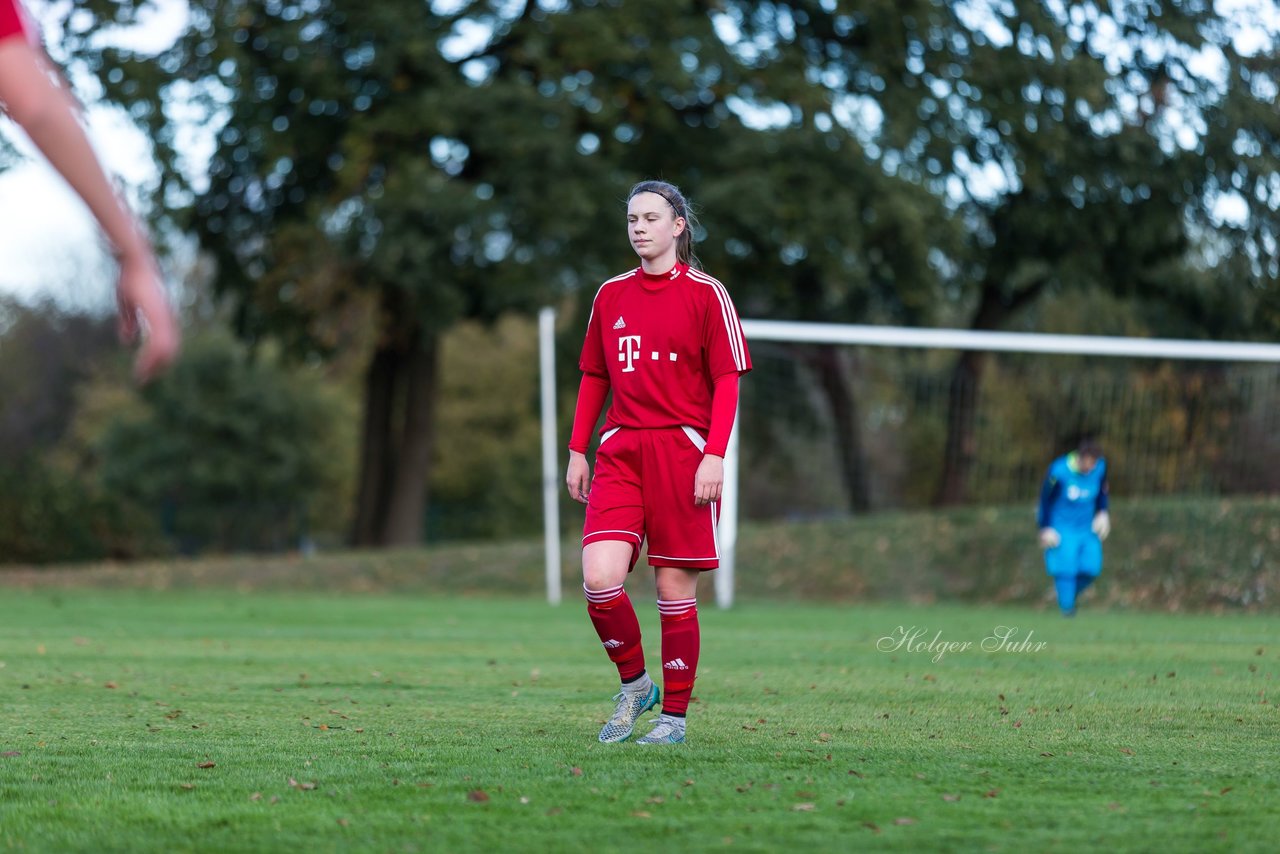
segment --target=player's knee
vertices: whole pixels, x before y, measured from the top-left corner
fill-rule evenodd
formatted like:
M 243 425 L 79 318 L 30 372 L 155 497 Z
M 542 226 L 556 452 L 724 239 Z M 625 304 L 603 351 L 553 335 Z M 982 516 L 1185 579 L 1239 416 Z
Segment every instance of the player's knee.
M 631 564 L 633 548 L 630 543 L 618 541 L 597 541 L 587 545 L 583 552 L 583 575 L 585 588 L 590 591 L 604 590 L 622 585 L 625 581 Z
M 686 600 L 696 597 L 699 571 L 685 568 L 661 566 L 656 568 L 655 586 L 658 600 L 669 601 Z
M 587 571 L 584 567 L 584 587 L 589 592 L 597 592 L 611 589 L 621 586 L 625 580 L 625 570 L 620 578 L 611 573 L 598 569 L 594 572 Z

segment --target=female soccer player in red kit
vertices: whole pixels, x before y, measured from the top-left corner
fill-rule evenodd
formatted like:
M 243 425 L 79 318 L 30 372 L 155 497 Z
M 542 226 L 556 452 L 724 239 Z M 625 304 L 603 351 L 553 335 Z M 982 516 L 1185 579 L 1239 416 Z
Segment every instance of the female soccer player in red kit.
M 656 705 L 661 692 L 646 671 L 638 618 L 623 586 L 647 536 L 649 561 L 656 575 L 665 699 L 652 731 L 637 741 L 644 744 L 679 743 L 685 739 L 685 716 L 695 678 L 700 644 L 695 592 L 700 571 L 718 568 L 716 521 L 723 480 L 723 458 L 736 414 L 739 377 L 752 367 L 736 310 L 723 284 L 698 269 L 691 250 L 693 221 L 687 202 L 675 185 L 646 180 L 630 190 L 627 211 L 628 234 L 641 266 L 605 282 L 595 296 L 580 361 L 582 376 L 571 439 L 567 481 L 570 496 L 587 505 L 583 544 L 584 587 L 591 620 L 622 681 L 614 713 L 598 735 L 601 742 L 621 742 L 631 736 L 639 716 Z M 612 398 L 597 453 L 594 479 L 585 455 L 594 426 L 611 390 Z
M 36 31 L 18 0 L 0 0 L 0 108 L 22 127 L 51 164 L 79 194 L 111 243 L 119 266 L 117 290 L 120 334 L 127 341 L 139 334 L 139 314 L 146 322 L 146 336 L 134 366 L 138 379 L 148 381 L 175 358 L 179 347 L 180 333 L 164 292 L 156 260 L 144 231 L 113 186 L 95 154 L 79 120 L 79 107 L 67 89 L 59 83 L 56 71 L 37 41 Z

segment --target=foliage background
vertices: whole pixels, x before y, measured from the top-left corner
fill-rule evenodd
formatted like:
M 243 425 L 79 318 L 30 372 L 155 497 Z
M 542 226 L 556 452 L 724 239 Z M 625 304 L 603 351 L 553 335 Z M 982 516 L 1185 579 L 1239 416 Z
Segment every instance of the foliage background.
M 159 177 L 145 192 L 157 230 L 196 248 L 176 270 L 191 329 L 190 363 L 145 394 L 129 389 L 106 322 L 55 306 L 3 306 L 0 370 L 1 492 L 14 507 L 0 560 L 44 560 L 214 550 L 410 545 L 426 540 L 514 537 L 539 529 L 533 309 L 559 307 L 561 430 L 567 432 L 584 316 L 597 282 L 631 265 L 616 215 L 632 182 L 655 175 L 679 182 L 701 208 L 700 257 L 731 289 L 744 317 L 1273 341 L 1280 329 L 1280 124 L 1274 20 L 1249 5 L 1228 13 L 1204 2 L 777 2 L 492 2 L 192 0 L 187 30 L 158 53 L 139 53 L 111 34 L 146 15 L 147 2 L 87 1 L 45 33 L 56 58 L 149 133 Z M 763 404 L 744 413 L 750 516 L 784 516 L 817 465 L 827 478 L 811 514 L 842 515 L 911 507 L 1015 501 L 1033 493 L 1040 469 L 1080 428 L 1099 426 L 1116 451 L 1116 478 L 1141 469 L 1134 454 L 1194 463 L 1136 491 L 1207 494 L 1280 490 L 1273 380 L 1237 395 L 1215 371 L 941 354 L 917 357 L 761 348 L 762 367 L 745 388 Z M 1106 398 L 1114 384 L 1156 394 L 1140 421 Z M 1249 449 L 1243 475 L 1220 476 L 1224 450 Z M 210 140 L 208 165 L 191 160 L 191 132 Z M 1258 49 L 1236 50 L 1240 29 L 1263 34 Z

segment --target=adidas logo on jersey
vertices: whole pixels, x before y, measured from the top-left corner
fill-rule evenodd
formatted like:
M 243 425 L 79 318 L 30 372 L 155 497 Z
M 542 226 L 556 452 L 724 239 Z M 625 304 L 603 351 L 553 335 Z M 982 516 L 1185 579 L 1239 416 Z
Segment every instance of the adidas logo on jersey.
M 663 664 L 664 669 L 681 670 L 688 670 L 689 668 L 680 657 Z
M 624 320 L 620 315 L 612 328 L 615 330 L 619 330 L 625 328 L 626 325 Z
M 617 648 L 623 645 L 623 642 L 615 639 L 611 639 L 603 642 L 603 646 L 610 649 Z

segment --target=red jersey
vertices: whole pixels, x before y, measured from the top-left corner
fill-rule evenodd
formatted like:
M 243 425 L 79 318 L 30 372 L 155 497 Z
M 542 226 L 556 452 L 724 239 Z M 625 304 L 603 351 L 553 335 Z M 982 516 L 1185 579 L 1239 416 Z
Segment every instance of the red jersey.
M 743 374 L 751 369 L 750 357 L 736 309 L 725 287 L 713 277 L 679 262 L 670 272 L 655 277 L 638 268 L 605 282 L 595 296 L 579 366 L 584 373 L 608 378 L 613 396 L 604 427 L 655 428 L 690 426 L 705 432 L 710 428 L 714 380 L 732 373 Z
M 17 36 L 25 38 L 32 43 L 36 43 L 36 31 L 21 3 L 16 0 L 0 0 L 0 41 Z

